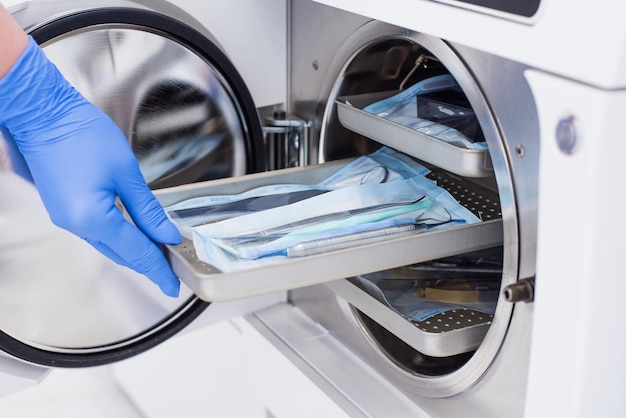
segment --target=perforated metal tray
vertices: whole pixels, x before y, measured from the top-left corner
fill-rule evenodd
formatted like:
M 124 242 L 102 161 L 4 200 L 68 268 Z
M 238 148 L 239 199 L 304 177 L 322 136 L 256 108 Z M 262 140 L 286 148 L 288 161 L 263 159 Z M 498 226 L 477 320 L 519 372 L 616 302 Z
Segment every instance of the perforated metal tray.
M 480 345 L 492 322 L 493 315 L 465 309 L 460 309 L 454 312 L 445 312 L 421 322 L 411 321 L 361 288 L 355 280 L 340 280 L 326 283 L 326 285 L 351 305 L 386 328 L 407 344 L 421 353 L 435 357 L 446 357 L 468 352 L 474 350 Z M 485 222 L 501 221 L 502 214 L 497 193 L 478 181 L 459 178 L 443 171 L 435 170 L 427 176 L 437 182 L 439 186 L 447 190 L 461 204 Z
M 496 246 L 503 242 L 502 219 L 494 219 L 478 223 L 402 237 L 382 242 L 354 247 L 305 257 L 289 258 L 275 264 L 261 266 L 252 269 L 223 273 L 213 267 L 197 260 L 192 242 L 186 241 L 177 246 L 166 246 L 165 251 L 176 274 L 200 298 L 207 301 L 226 301 L 317 284 L 448 256 Z M 236 193 L 263 185 L 276 184 L 285 182 L 315 184 L 342 168 L 348 161 L 343 161 L 308 167 L 288 169 L 158 190 L 154 193 L 164 207 L 194 196 Z
M 331 282 L 326 285 L 353 306 L 387 329 L 411 347 L 423 354 L 434 357 L 446 357 L 468 352 L 474 350 L 480 345 L 486 334 L 493 319 L 493 315 L 463 308 L 443 312 L 420 322 L 413 322 L 406 319 L 350 281 L 345 280 Z

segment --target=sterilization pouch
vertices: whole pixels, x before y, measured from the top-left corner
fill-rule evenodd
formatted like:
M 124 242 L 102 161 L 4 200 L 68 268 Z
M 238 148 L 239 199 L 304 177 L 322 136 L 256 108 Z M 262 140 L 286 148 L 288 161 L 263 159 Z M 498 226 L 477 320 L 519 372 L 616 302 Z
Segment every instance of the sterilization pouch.
M 384 291 L 377 285 L 375 279 L 371 279 L 367 276 L 361 276 L 349 279 L 381 302 L 392 308 L 406 318 L 412 321 L 419 322 L 423 322 L 440 313 L 447 312 L 456 309 L 469 309 L 474 311 L 494 315 L 497 299 L 475 302 L 454 303 L 420 298 L 416 296 L 416 292 L 396 291 Z
M 451 225 L 450 221 L 473 223 L 479 221 L 473 214 L 456 202 L 450 194 L 422 175 L 386 183 L 344 187 L 303 201 L 193 228 L 193 241 L 199 259 L 225 272 L 249 268 L 277 261 L 285 257 L 285 250 L 298 243 L 333 236 L 413 222 L 429 224 L 434 228 L 444 228 Z M 266 231 L 279 231 L 282 226 L 303 223 L 303 228 L 290 228 L 286 234 L 276 237 Z M 334 214 L 343 214 L 337 219 L 325 220 Z M 308 224 L 304 221 L 311 220 L 317 221 Z
M 429 170 L 423 166 L 407 156 L 387 147 L 383 147 L 371 154 L 360 157 L 320 183 L 312 185 L 302 184 L 278 184 L 260 187 L 235 195 L 204 196 L 186 200 L 165 208 L 170 219 L 180 228 L 184 235 L 190 235 L 187 228 L 216 221 L 239 216 L 293 203 L 334 190 L 355 185 L 383 183 L 387 183 L 400 179 L 428 174 Z
M 473 142 L 458 130 L 439 123 L 417 117 L 417 96 L 426 93 L 455 88 L 460 88 L 452 75 L 441 75 L 426 79 L 390 97 L 367 106 L 362 110 L 401 125 L 412 129 L 461 148 L 481 150 L 487 148 L 487 143 L 483 141 L 479 142 Z

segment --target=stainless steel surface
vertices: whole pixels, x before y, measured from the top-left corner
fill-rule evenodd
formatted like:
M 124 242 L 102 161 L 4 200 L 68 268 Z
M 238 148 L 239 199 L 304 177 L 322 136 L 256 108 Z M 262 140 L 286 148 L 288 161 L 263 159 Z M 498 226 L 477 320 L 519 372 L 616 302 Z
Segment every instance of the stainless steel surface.
M 267 170 L 273 170 L 292 167 L 305 166 L 308 162 L 308 155 L 307 157 L 308 145 L 309 123 L 294 116 L 286 114 L 283 110 L 273 111 L 272 116 L 265 117 L 263 129 L 265 136 L 265 141 L 267 160 Z
M 309 150 L 311 156 L 317 155 L 317 161 L 325 161 L 371 151 L 376 144 L 343 128 L 337 119 L 334 101 L 337 97 L 395 89 L 413 67 L 416 55 L 426 50 L 435 53 L 445 68 L 430 67 L 431 72 L 446 70 L 457 79 L 477 115 L 487 140 L 495 174 L 483 184 L 498 194 L 504 232 L 502 287 L 515 283 L 519 277 L 532 277 L 535 265 L 538 146 L 538 130 L 536 110 L 524 74 L 526 66 L 459 45 L 452 45 L 428 36 L 301 0 L 293 0 L 291 4 L 291 101 L 288 109 L 303 118 L 311 120 L 314 128 L 311 143 L 320 145 Z M 451 371 L 430 376 L 403 365 L 374 337 L 372 325 L 363 322 L 348 301 L 337 297 L 328 288 L 318 286 L 290 292 L 290 299 L 293 303 L 384 376 L 396 387 L 434 416 L 453 416 L 462 412 L 465 416 L 518 416 L 522 414 L 528 363 L 528 338 L 533 309 L 531 304 L 516 305 L 515 310 L 500 297 L 493 323 L 481 345 L 471 358 Z M 417 76 L 426 77 L 427 71 Z M 318 31 L 321 24 L 326 30 Z
M 414 321 L 407 321 L 404 316 L 387 305 L 377 302 L 370 293 L 366 293 L 357 280 L 341 280 L 325 284 L 344 300 L 340 301 L 346 313 L 361 322 L 360 314 L 355 314 L 355 308 L 381 325 L 399 339 L 391 344 L 407 344 L 420 353 L 435 357 L 449 357 L 472 351 L 479 347 L 493 321 L 493 315 L 485 313 L 484 317 L 460 329 L 450 328 L 450 332 L 439 332 L 433 333 L 431 329 L 422 329 L 420 324 Z M 466 180 L 449 175 L 439 169 L 428 176 L 447 190 L 464 206 L 484 222 L 501 221 L 501 214 L 498 197 L 494 193 L 478 188 Z M 404 286 L 409 289 L 409 293 L 418 293 L 417 287 L 427 279 L 444 281 L 446 277 L 461 278 L 467 279 L 471 277 L 475 280 L 477 276 L 471 273 L 472 268 L 479 269 L 482 279 L 489 279 L 500 273 L 500 265 L 490 265 L 488 270 L 478 265 L 470 267 L 454 266 L 454 260 L 435 261 L 426 265 L 409 267 L 401 274 L 390 271 L 390 276 L 405 282 Z M 466 362 L 465 355 L 449 362 L 443 361 L 443 367 L 449 368 L 451 364 Z M 479 260 L 484 257 L 488 260 L 489 254 L 482 252 L 478 255 L 466 257 Z M 444 243 L 444 247 L 451 248 L 459 244 Z M 470 274 L 462 273 L 464 267 Z M 494 248 L 490 250 L 498 253 L 498 249 Z M 454 271 L 451 275 L 443 271 Z M 381 346 L 382 350 L 393 351 Z M 440 317 L 439 322 L 445 322 Z M 424 250 L 419 248 L 420 253 Z
M 434 137 L 386 119 L 378 117 L 363 110 L 368 105 L 384 98 L 389 93 L 384 93 L 382 98 L 380 94 L 367 94 L 341 97 L 334 100 L 337 107 L 337 117 L 342 125 L 351 131 L 359 134 L 441 168 L 462 176 L 473 177 L 488 177 L 493 175 L 493 170 L 488 151 L 484 149 L 474 149 L 462 148 L 445 142 Z
M 349 301 L 350 305 L 366 315 L 414 349 L 428 356 L 437 357 L 447 357 L 472 351 L 476 349 L 482 342 L 492 321 L 478 322 L 473 326 L 441 333 L 429 332 L 419 329 L 414 322 L 408 321 L 398 313 L 394 311 L 386 304 L 382 304 L 375 298 L 350 281 L 346 280 L 337 280 L 326 285 L 345 301 Z M 485 313 L 485 317 L 490 316 Z
M 131 18 L 124 23 L 101 22 L 95 14 L 76 17 L 75 13 L 121 7 L 145 11 L 158 11 L 198 29 L 207 43 L 211 36 L 190 16 L 167 2 L 95 1 L 66 1 L 33 3 L 14 8 L 14 15 L 24 28 L 47 39 L 42 45 L 46 54 L 83 95 L 109 114 L 127 135 L 148 183 L 154 188 L 243 174 L 250 169 L 245 141 L 250 141 L 251 131 L 233 88 L 205 49 L 185 43 L 191 32 L 175 33 L 149 27 L 151 17 Z M 112 360 L 139 352 L 138 342 L 154 345 L 149 339 L 180 322 L 181 317 L 204 306 L 184 285 L 178 300 L 165 297 L 144 277 L 109 261 L 80 239 L 60 230 L 51 224 L 33 185 L 26 180 L 27 168 L 16 151 L 9 134 L 5 132 L 0 144 L 0 187 L 5 197 L 0 205 L 0 221 L 3 233 L 0 244 L 0 330 L 24 346 L 42 350 L 34 353 L 38 361 L 57 365 L 80 364 L 70 356 L 113 353 Z M 73 17 L 74 26 L 60 25 L 59 20 Z M 59 360 L 47 360 L 47 354 L 69 356 Z M 6 337 L 4 344 L 13 345 Z
M 357 357 L 331 334 L 296 307 L 290 304 L 284 303 L 263 309 L 236 322 L 246 339 L 254 340 L 251 358 L 257 362 L 267 362 L 266 346 L 270 345 L 297 367 L 325 396 L 329 397 L 340 411 L 326 411 L 316 406 L 302 411 L 303 406 L 323 399 L 319 395 L 309 396 L 310 391 L 300 391 L 302 399 L 298 399 L 296 412 L 277 416 L 299 416 L 312 417 L 323 416 L 359 418 L 390 417 L 430 418 L 431 416 L 402 393 L 387 382 L 387 377 L 381 374 Z M 294 381 L 281 370 L 279 376 L 288 378 L 279 383 L 277 397 L 282 404 L 285 393 L 293 393 Z M 276 372 L 272 367 L 274 363 L 259 365 L 264 373 L 261 381 L 265 382 L 268 375 Z M 299 391 L 303 386 L 295 386 Z M 258 339 L 257 333 L 263 337 Z M 269 387 L 270 392 L 276 392 Z
M 244 174 L 247 170 L 244 140 L 246 136 L 237 99 L 231 89 L 220 74 L 208 60 L 167 34 L 129 24 L 101 24 L 56 38 L 42 45 L 47 56 L 85 97 L 110 115 L 127 136 L 139 161 L 144 177 L 151 187 L 155 188 Z

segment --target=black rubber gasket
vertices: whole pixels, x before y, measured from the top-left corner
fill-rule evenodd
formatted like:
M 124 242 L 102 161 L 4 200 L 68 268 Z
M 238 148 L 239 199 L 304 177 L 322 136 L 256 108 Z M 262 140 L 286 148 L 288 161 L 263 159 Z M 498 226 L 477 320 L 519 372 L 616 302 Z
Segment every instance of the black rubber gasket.
M 239 73 L 220 48 L 195 29 L 175 19 L 152 11 L 130 8 L 103 8 L 81 11 L 59 18 L 33 30 L 29 34 L 40 44 L 44 43 L 74 31 L 105 24 L 126 24 L 155 31 L 180 43 L 211 63 L 229 85 L 242 109 L 248 131 L 248 137 L 245 144 L 248 173 L 263 170 L 265 160 L 262 129 L 252 97 Z M 192 296 L 188 302 L 161 323 L 126 341 L 120 341 L 110 346 L 71 349 L 55 351 L 32 346 L 18 340 L 0 330 L 0 350 L 25 361 L 46 366 L 71 368 L 90 367 L 113 363 L 133 356 L 152 348 L 176 334 L 201 314 L 210 304 Z
M 65 351 L 55 351 L 34 347 L 15 339 L 0 330 L 0 350 L 22 360 L 39 365 L 62 368 L 81 368 L 98 366 L 112 363 L 126 359 L 152 348 L 178 333 L 190 323 L 210 305 L 194 297 L 183 307 L 184 311 L 180 316 L 170 323 L 161 327 L 157 325 L 151 329 L 145 331 L 143 335 L 135 339 L 129 339 L 127 343 L 120 341 L 115 343 L 115 347 L 91 347 L 87 349 L 69 349 Z

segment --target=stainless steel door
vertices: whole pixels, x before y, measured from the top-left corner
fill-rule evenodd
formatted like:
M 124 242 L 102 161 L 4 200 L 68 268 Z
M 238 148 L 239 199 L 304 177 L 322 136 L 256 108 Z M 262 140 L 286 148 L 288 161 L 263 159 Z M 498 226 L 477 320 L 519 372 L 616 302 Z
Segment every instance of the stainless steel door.
M 66 1 L 49 3 L 31 3 L 13 9 L 15 17 L 43 48 L 46 54 L 81 93 L 110 115 L 127 135 L 148 183 L 155 188 L 239 175 L 263 169 L 262 133 L 256 109 L 245 84 L 218 44 L 207 30 L 179 9 L 165 2 L 90 2 Z M 150 287 L 145 279 L 106 260 L 81 240 L 58 229 L 50 223 L 33 186 L 28 180 L 28 170 L 14 147 L 9 132 L 3 132 L 4 139 L 0 141 L 0 189 L 4 192 L 0 212 L 3 235 L 0 244 L 0 350 L 30 362 L 65 367 L 92 366 L 122 359 L 147 349 L 174 334 L 199 315 L 208 306 L 183 286 L 180 298 L 171 300 Z

